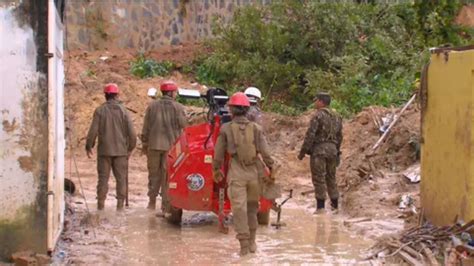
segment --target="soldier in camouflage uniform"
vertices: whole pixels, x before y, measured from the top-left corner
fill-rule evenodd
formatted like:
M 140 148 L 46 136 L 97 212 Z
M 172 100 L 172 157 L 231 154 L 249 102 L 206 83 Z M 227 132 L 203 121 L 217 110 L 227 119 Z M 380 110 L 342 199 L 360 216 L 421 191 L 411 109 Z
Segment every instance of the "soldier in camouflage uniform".
M 330 95 L 326 93 L 320 93 L 316 96 L 315 105 L 317 110 L 313 118 L 312 118 L 299 154 L 297 159 L 302 160 L 306 154 L 310 155 L 310 163 L 312 176 L 312 180 L 315 190 L 315 196 L 317 204 L 316 213 L 324 212 L 326 195 L 326 188 L 331 201 L 331 205 L 332 209 L 337 211 L 339 194 L 337 189 L 336 178 L 336 168 L 338 164 L 340 153 L 340 149 L 342 141 L 342 119 L 339 115 L 329 108 L 331 100 Z
M 232 116 L 232 121 L 223 125 L 220 131 L 215 147 L 213 163 L 213 177 L 215 182 L 218 183 L 222 181 L 224 177 L 222 167 L 227 153 L 230 157 L 229 167 L 227 175 L 228 188 L 227 192 L 231 203 L 236 236 L 240 243 L 240 253 L 242 256 L 252 252 L 256 252 L 256 232 L 258 224 L 257 217 L 259 205 L 259 185 L 257 163 L 259 154 L 271 171 L 274 162 L 269 153 L 266 141 L 263 134 L 261 127 L 254 123 L 249 121 L 246 117 L 250 104 L 248 98 L 240 92 L 233 95 L 228 102 Z

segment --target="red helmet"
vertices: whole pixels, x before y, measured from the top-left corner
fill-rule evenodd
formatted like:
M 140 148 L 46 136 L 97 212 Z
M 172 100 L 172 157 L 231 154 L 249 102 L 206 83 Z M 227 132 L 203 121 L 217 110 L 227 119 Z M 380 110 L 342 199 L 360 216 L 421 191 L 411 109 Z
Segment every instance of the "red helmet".
M 167 80 L 163 82 L 162 82 L 160 86 L 160 90 L 165 92 L 168 91 L 175 91 L 179 88 L 178 87 L 175 82 L 171 81 L 172 80 Z
M 104 89 L 104 93 L 113 93 L 117 94 L 119 93 L 119 89 L 117 84 L 113 83 L 108 83 L 110 84 L 105 85 Z
M 234 94 L 233 94 L 230 99 L 228 103 L 229 106 L 239 106 L 248 107 L 250 106 L 250 102 L 247 96 L 242 92 L 238 92 Z

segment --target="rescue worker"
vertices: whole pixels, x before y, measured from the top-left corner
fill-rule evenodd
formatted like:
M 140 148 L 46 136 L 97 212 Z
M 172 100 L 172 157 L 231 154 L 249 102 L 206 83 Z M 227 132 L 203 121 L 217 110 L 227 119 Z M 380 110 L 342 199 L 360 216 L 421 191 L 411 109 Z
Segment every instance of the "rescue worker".
M 261 101 L 261 92 L 258 88 L 254 87 L 249 87 L 245 90 L 245 94 L 249 99 L 251 105 L 248 112 L 247 117 L 250 121 L 254 122 L 260 125 L 262 124 L 262 113 L 259 106 L 259 102 Z
M 147 93 L 148 97 L 150 97 L 152 100 L 156 100 L 157 98 L 157 89 L 152 87 L 153 88 L 149 88 Z
M 148 179 L 148 193 L 149 201 L 147 209 L 156 209 L 156 199 L 161 187 L 162 209 L 164 215 L 167 201 L 166 195 L 167 161 L 168 151 L 181 133 L 183 129 L 187 124 L 184 107 L 179 103 L 175 101 L 177 94 L 178 86 L 172 81 L 165 81 L 159 86 L 163 96 L 158 100 L 151 102 L 148 107 L 145 115 L 142 133 L 143 152 L 147 153 L 147 166 L 149 174 Z
M 257 162 L 258 176 L 259 176 L 260 186 L 261 195 L 268 199 L 272 201 L 273 207 L 276 211 L 276 204 L 275 199 L 280 197 L 279 186 L 275 188 L 275 175 L 271 176 L 268 176 L 265 170 L 266 166 L 263 161 L 259 158 Z M 262 112 L 259 106 L 259 104 L 262 98 L 261 92 L 258 88 L 254 87 L 249 87 L 243 92 L 248 98 L 250 102 L 249 110 L 246 116 L 250 121 L 255 123 L 263 127 L 262 123 L 263 121 Z M 276 174 L 276 171 L 272 171 L 272 174 Z M 273 166 L 274 170 L 278 167 L 274 167 Z
M 334 111 L 329 108 L 331 100 L 330 94 L 324 93 L 318 93 L 315 99 L 316 112 L 311 121 L 298 157 L 299 160 L 302 160 L 306 154 L 310 155 L 310 164 L 313 184 L 315 189 L 316 207 L 315 214 L 323 213 L 325 209 L 326 189 L 331 201 L 331 206 L 333 211 L 337 211 L 338 207 L 338 201 L 339 195 L 336 182 L 336 170 L 340 155 L 340 149 L 343 137 L 342 134 L 342 118 Z
M 274 162 L 269 153 L 266 141 L 261 127 L 254 123 L 249 121 L 246 116 L 250 106 L 248 98 L 241 92 L 236 92 L 229 100 L 228 104 L 232 117 L 232 121 L 223 125 L 216 143 L 213 162 L 213 173 L 214 181 L 218 183 L 222 181 L 224 177 L 222 170 L 222 166 L 226 157 L 226 153 L 230 155 L 229 167 L 227 176 L 228 188 L 227 192 L 231 203 L 236 236 L 240 243 L 240 253 L 242 256 L 252 252 L 256 252 L 257 246 L 256 247 L 257 214 L 259 206 L 259 184 L 257 166 L 258 155 L 260 154 L 271 171 Z
M 116 84 L 111 83 L 105 86 L 104 91 L 106 102 L 96 109 L 94 113 L 92 122 L 87 136 L 86 147 L 87 156 L 91 158 L 93 154 L 92 150 L 95 145 L 96 138 L 98 139 L 97 158 L 98 183 L 97 188 L 98 210 L 103 210 L 108 190 L 108 182 L 111 169 L 116 180 L 117 211 L 123 209 L 127 191 L 126 184 L 126 180 L 128 177 L 128 159 L 136 145 L 136 135 L 130 115 L 126 109 L 118 99 L 119 89 Z

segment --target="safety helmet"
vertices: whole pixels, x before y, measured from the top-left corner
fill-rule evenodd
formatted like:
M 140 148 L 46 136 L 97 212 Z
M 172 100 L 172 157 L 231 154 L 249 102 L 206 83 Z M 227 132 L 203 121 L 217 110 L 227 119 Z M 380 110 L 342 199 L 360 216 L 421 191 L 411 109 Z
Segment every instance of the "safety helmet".
M 249 107 L 250 105 L 250 103 L 248 98 L 245 94 L 241 92 L 237 92 L 230 97 L 228 104 L 230 106 L 238 106 Z
M 163 82 L 162 82 L 160 86 L 160 90 L 164 92 L 169 91 L 175 91 L 179 88 L 178 87 L 175 82 L 171 81 L 172 80 L 167 80 Z
M 111 94 L 112 93 L 117 94 L 119 93 L 119 89 L 117 84 L 113 83 L 108 83 L 110 84 L 106 84 L 104 88 L 103 92 L 107 94 Z
M 151 88 L 149 88 L 148 91 L 147 95 L 150 97 L 155 97 L 157 94 L 157 89 L 153 87 Z
M 254 97 L 259 99 L 259 101 L 262 97 L 261 96 L 261 92 L 258 88 L 254 87 L 248 87 L 245 91 L 244 93 L 249 97 Z

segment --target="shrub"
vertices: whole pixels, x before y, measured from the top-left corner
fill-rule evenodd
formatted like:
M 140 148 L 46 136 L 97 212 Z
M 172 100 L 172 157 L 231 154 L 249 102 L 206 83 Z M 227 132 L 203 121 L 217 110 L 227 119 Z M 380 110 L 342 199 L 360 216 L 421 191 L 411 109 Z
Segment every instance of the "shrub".
M 152 59 L 148 59 L 141 53 L 135 60 L 136 61 L 131 62 L 131 66 L 130 71 L 133 75 L 143 79 L 144 78 L 159 76 L 165 76 L 169 74 L 175 67 L 174 63 L 168 61 L 164 61 L 158 62 Z
M 216 86 L 231 87 L 242 87 L 253 85 L 263 90 L 264 95 L 286 100 L 266 106 L 270 109 L 288 113 L 305 111 L 311 103 L 311 99 L 320 91 L 329 91 L 335 100 L 334 106 L 341 112 L 347 115 L 359 111 L 366 105 L 398 105 L 407 100 L 413 92 L 414 88 L 413 84 L 419 76 L 422 66 L 428 59 L 428 48 L 449 43 L 456 45 L 463 45 L 472 42 L 473 31 L 454 25 L 454 19 L 460 7 L 460 1 L 452 1 L 439 1 L 438 5 L 431 1 L 420 1 L 391 4 L 319 3 L 319 1 L 276 1 L 264 6 L 247 6 L 237 10 L 231 23 L 225 24 L 217 20 L 212 30 L 216 37 L 208 44 L 212 47 L 213 53 L 198 63 L 196 73 L 198 81 Z M 281 107 L 288 104 L 291 108 Z

